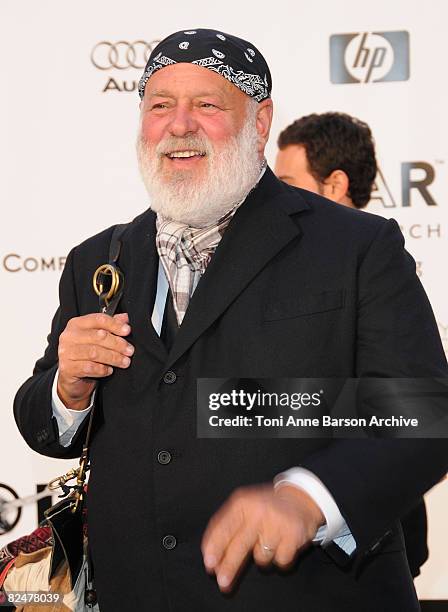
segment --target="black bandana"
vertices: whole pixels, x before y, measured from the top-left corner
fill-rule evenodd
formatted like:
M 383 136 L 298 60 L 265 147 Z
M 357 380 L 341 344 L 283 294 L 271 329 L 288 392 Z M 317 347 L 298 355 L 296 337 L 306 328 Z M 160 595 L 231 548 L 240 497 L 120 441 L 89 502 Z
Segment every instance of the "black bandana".
M 147 81 L 156 71 L 170 65 L 178 63 L 190 63 L 207 68 L 221 75 L 236 86 L 243 92 L 259 102 L 270 97 L 272 86 L 271 75 L 267 64 L 261 53 L 250 43 L 234 36 L 214 30 L 206 29 L 198 29 L 177 32 L 167 37 L 156 46 L 150 55 L 138 88 L 140 98 L 143 98 Z

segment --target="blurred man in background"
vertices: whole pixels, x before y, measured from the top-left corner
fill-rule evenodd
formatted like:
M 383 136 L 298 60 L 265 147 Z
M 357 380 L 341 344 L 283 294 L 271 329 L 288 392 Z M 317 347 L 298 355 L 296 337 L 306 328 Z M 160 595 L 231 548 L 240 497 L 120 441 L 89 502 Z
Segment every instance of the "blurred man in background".
M 344 113 L 329 112 L 321 114 L 312 114 L 298 119 L 282 131 L 278 139 L 279 152 L 277 156 L 275 170 L 278 177 L 291 185 L 312 191 L 336 202 L 354 208 L 363 208 L 368 204 L 377 171 L 374 142 L 370 128 L 367 124 Z
M 364 122 L 348 114 L 336 112 L 327 112 L 320 114 L 312 114 L 299 118 L 281 132 L 278 139 L 279 150 L 276 157 L 275 172 L 277 177 L 289 184 L 317 193 L 339 204 L 353 208 L 364 209 L 369 202 L 377 171 L 374 141 L 370 127 Z M 424 500 L 422 498 L 414 509 L 404 516 L 402 522 L 409 565 L 413 577 L 420 575 L 420 568 L 428 558 L 427 537 L 427 518 Z

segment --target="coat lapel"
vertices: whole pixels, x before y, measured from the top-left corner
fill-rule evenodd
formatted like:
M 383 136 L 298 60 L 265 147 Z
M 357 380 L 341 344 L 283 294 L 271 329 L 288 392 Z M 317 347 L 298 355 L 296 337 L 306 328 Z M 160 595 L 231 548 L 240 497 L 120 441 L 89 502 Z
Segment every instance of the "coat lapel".
M 290 242 L 301 235 L 300 227 L 291 219 L 290 215 L 310 208 L 297 191 L 278 181 L 268 167 L 259 184 L 240 207 L 231 221 L 194 293 L 165 365 L 167 370 L 224 311 L 237 297 L 263 267 L 281 250 Z
M 158 262 L 155 240 L 155 215 L 151 210 L 147 210 L 133 221 L 123 237 L 122 250 L 120 257 L 119 264 L 124 274 L 125 281 L 123 299 L 123 310 L 129 314 L 132 335 L 129 340 L 136 346 L 141 345 L 143 349 L 153 354 L 161 361 L 165 361 L 167 354 L 165 346 L 152 326 L 151 319 L 157 288 Z

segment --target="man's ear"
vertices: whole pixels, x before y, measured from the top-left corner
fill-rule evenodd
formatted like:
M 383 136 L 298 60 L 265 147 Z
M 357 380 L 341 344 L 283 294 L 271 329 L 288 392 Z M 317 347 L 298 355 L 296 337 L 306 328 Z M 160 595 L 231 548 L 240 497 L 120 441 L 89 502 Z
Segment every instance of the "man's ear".
M 332 172 L 324 181 L 324 196 L 332 200 L 341 204 L 346 204 L 350 201 L 349 190 L 350 185 L 348 176 L 344 171 L 337 169 Z
M 260 154 L 263 154 L 268 139 L 272 122 L 273 110 L 273 104 L 271 99 L 266 99 L 258 104 L 256 119 L 256 128 L 259 136 L 258 143 L 258 150 Z

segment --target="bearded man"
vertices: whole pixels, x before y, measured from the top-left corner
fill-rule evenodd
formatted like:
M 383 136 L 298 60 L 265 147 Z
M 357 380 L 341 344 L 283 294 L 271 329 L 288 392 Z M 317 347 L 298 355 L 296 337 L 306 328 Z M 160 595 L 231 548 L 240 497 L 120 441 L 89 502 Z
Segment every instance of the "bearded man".
M 140 168 L 152 206 L 129 225 L 123 237 L 119 263 L 126 279 L 119 315 L 99 315 L 90 279 L 99 265 L 107 261 L 113 226 L 76 247 L 70 252 L 60 285 L 60 307 L 54 319 L 47 350 L 15 398 L 15 419 L 27 443 L 41 454 L 65 458 L 79 456 L 91 403 L 95 402 L 97 420 L 92 445 L 88 501 L 89 537 L 100 610 L 214 611 L 419 610 L 406 558 L 398 520 L 447 470 L 447 443 L 443 440 L 204 439 L 196 437 L 196 382 L 198 378 L 276 377 L 447 376 L 446 363 L 431 308 L 415 273 L 415 264 L 403 248 L 403 239 L 395 221 L 331 205 L 319 196 L 277 181 L 263 157 L 272 119 L 271 76 L 265 60 L 253 44 L 219 31 L 199 29 L 176 32 L 153 50 L 140 83 L 141 124 L 137 147 Z

